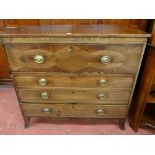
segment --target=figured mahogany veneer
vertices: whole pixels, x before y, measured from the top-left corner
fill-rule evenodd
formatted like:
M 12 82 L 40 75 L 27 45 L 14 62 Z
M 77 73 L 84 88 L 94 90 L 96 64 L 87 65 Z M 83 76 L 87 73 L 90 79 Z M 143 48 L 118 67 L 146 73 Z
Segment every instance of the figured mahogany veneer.
M 3 32 L 0 32 L 0 38 L 4 46 L 13 80 L 15 85 L 17 95 L 24 118 L 26 128 L 28 126 L 30 117 L 38 116 L 57 117 L 78 117 L 101 118 L 115 118 L 119 119 L 120 126 L 123 130 L 125 123 L 125 119 L 127 116 L 129 107 L 133 93 L 146 44 L 147 39 L 150 35 L 138 29 L 121 26 L 107 25 L 55 25 L 49 26 L 23 26 L 12 28 L 5 28 Z
M 89 45 L 70 44 L 60 45 L 62 44 L 55 45 L 49 44 L 43 43 L 45 44 L 6 44 L 5 46 L 11 71 L 18 72 L 64 72 L 71 73 L 96 72 L 100 72 L 108 74 L 120 74 L 135 75 L 137 71 L 143 48 L 143 44 L 125 44 L 121 45 L 117 44 L 93 45 L 89 44 Z M 42 55 L 44 58 L 44 64 L 38 64 L 34 62 L 34 57 L 37 55 Z M 111 59 L 111 63 L 107 64 L 102 64 L 100 61 L 101 57 L 108 55 Z

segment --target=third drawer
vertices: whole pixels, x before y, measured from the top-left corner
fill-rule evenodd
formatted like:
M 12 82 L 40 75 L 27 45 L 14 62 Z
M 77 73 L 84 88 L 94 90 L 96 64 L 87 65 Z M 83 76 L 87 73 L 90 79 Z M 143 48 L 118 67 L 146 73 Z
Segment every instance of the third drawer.
M 122 104 L 128 104 L 131 95 L 131 91 L 127 90 L 122 90 L 124 91 L 118 90 L 120 91 L 98 89 L 94 90 L 95 89 L 53 89 L 55 90 L 47 89 L 42 90 L 38 89 L 17 89 L 18 99 L 19 97 L 20 102 L 34 102 L 39 103 L 37 102 L 51 103 L 62 102 L 60 103 L 67 102 L 74 103 L 78 102 L 82 103 L 94 103 L 92 104 L 98 103 L 102 103 L 107 102 L 105 103 Z

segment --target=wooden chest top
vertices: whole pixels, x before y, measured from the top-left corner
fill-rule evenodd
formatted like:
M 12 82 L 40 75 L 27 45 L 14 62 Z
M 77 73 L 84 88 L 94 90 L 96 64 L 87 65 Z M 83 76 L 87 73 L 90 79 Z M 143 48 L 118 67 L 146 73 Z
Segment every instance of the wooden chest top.
M 34 26 L 28 26 L 10 27 L 6 27 L 1 31 L 0 32 L 0 37 L 28 37 L 33 36 L 37 37 L 52 36 L 52 37 L 57 36 L 73 36 L 75 37 L 86 36 L 84 37 L 88 36 L 93 37 L 91 36 L 104 37 L 146 37 L 150 37 L 150 34 L 147 33 L 141 30 L 136 28 L 120 26 L 116 25 L 54 25 L 38 26 L 32 25 Z

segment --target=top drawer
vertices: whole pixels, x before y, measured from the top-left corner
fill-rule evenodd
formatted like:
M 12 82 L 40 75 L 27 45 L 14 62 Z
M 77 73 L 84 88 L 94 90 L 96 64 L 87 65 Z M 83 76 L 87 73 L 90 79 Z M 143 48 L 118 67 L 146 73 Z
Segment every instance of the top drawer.
M 115 44 L 95 45 L 91 45 L 63 44 L 59 45 L 47 44 L 38 44 L 5 44 L 5 48 L 7 55 L 11 71 L 28 72 L 26 71 L 39 72 L 73 72 L 71 73 L 95 72 L 113 74 L 135 74 L 137 71 L 139 62 L 141 58 L 141 54 L 143 49 L 143 44 Z

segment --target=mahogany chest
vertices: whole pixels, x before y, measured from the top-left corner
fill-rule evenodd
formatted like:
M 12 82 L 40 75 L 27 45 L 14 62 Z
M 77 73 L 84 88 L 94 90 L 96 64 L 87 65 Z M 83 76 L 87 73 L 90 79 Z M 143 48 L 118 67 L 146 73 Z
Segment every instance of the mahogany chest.
M 108 25 L 48 25 L 44 26 L 31 26 L 9 27 L 5 28 L 0 34 L 0 39 L 4 46 L 10 70 L 14 83 L 17 96 L 25 123 L 25 127 L 28 127 L 29 123 L 30 117 L 71 117 L 104 118 L 114 118 L 119 120 L 120 126 L 123 129 L 132 97 L 143 56 L 147 40 L 150 35 L 138 29 L 120 26 Z

